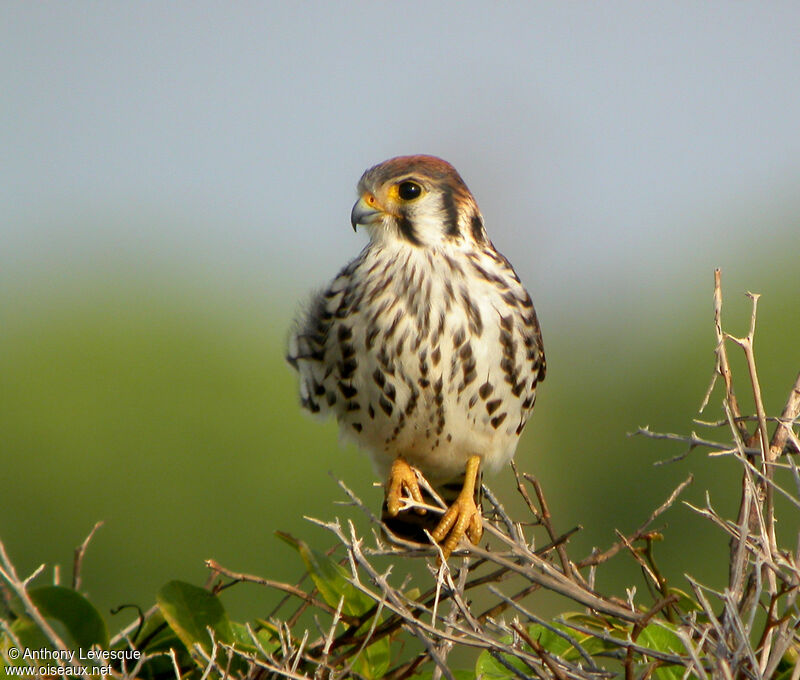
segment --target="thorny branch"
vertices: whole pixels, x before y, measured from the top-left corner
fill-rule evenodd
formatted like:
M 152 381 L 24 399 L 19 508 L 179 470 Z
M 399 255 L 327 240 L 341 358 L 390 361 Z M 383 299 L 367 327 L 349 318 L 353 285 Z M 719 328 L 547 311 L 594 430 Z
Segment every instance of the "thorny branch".
M 741 464 L 742 478 L 738 517 L 727 519 L 715 509 L 707 492 L 704 507 L 685 504 L 730 536 L 727 588 L 717 591 L 687 576 L 689 597 L 668 584 L 653 558 L 654 523 L 673 507 L 694 478 L 690 474 L 631 533 L 617 532 L 617 542 L 577 559 L 571 556 L 570 538 L 582 527 L 559 531 L 539 480 L 513 467 L 517 489 L 530 515 L 525 521 L 511 517 L 499 499 L 486 487 L 485 543 L 478 546 L 463 545 L 447 563 L 433 567 L 438 548 L 398 539 L 390 534 L 363 501 L 342 482 L 338 482 L 353 507 L 365 516 L 372 528 L 371 541 L 360 535 L 351 520 L 311 521 L 329 531 L 336 541 L 328 556 L 338 564 L 344 583 L 369 604 L 354 612 L 341 592 L 336 597 L 301 580 L 294 585 L 231 570 L 210 559 L 205 563 L 211 573 L 208 586 L 214 593 L 239 583 L 258 584 L 285 596 L 268 617 L 276 638 L 275 649 L 266 650 L 250 625 L 251 651 L 234 650 L 246 662 L 251 678 L 297 678 L 323 680 L 363 676 L 363 662 L 378 645 L 404 641 L 381 669 L 381 676 L 391 680 L 410 679 L 426 669 L 434 679 L 456 680 L 450 652 L 458 647 L 475 649 L 503 677 L 603 680 L 622 672 L 626 678 L 650 679 L 662 668 L 679 669 L 671 677 L 763 679 L 780 676 L 800 680 L 800 664 L 786 653 L 800 650 L 800 607 L 800 547 L 781 548 L 776 530 L 776 497 L 784 497 L 791 512 L 800 511 L 800 471 L 793 457 L 800 449 L 796 428 L 800 411 L 800 373 L 796 378 L 779 418 L 766 416 L 753 350 L 758 296 L 754 295 L 749 331 L 742 339 L 731 336 L 723 328 L 721 276 L 717 269 L 714 279 L 714 329 L 716 340 L 714 375 L 700 410 L 708 407 L 716 384 L 721 384 L 723 421 L 697 424 L 706 427 L 726 426 L 730 437 L 658 433 L 642 427 L 635 434 L 685 444 L 687 450 L 676 460 L 702 448 L 711 456 L 727 455 Z M 645 587 L 640 596 L 632 585 L 623 600 L 596 587 L 596 571 L 619 555 L 635 561 L 643 570 Z M 57 649 L 66 646 L 28 597 L 28 585 L 41 569 L 24 581 L 18 577 L 0 542 L 0 576 Z M 756 414 L 742 415 L 726 348 L 730 341 L 744 352 Z M 211 650 L 194 649 L 204 666 L 197 678 L 232 676 L 231 654 L 217 656 L 219 651 L 233 649 L 211 636 Z M 553 592 L 581 611 L 548 621 L 534 613 L 540 591 Z M 433 577 L 419 593 L 406 571 L 409 558 L 425 561 Z M 73 586 L 80 587 L 80 569 L 86 547 L 97 526 L 75 553 Z M 659 629 L 672 637 L 670 646 L 656 649 L 652 642 Z M 135 621 L 113 639 L 119 645 L 138 627 Z M 436 506 L 424 506 L 431 512 L 441 512 L 442 501 L 428 488 Z M 174 650 L 167 655 L 178 678 L 182 675 Z M 1 621 L 7 639 L 17 642 L 9 626 Z M 121 679 L 137 676 L 141 661 L 132 673 L 120 673 Z M 153 609 L 139 618 L 151 619 Z M 307 628 L 312 611 L 314 628 Z
M 449 649 L 458 646 L 488 650 L 502 666 L 515 659 L 534 675 L 542 677 L 603 678 L 609 674 L 596 665 L 577 639 L 537 618 L 519 603 L 522 598 L 540 588 L 549 589 L 585 606 L 594 615 L 616 618 L 621 621 L 646 622 L 654 615 L 651 608 L 634 609 L 617 598 L 600 595 L 589 586 L 579 569 L 608 559 L 620 549 L 616 547 L 581 566 L 570 560 L 566 552 L 557 553 L 575 530 L 559 535 L 554 531 L 543 490 L 533 477 L 525 475 L 518 478 L 522 489 L 525 481 L 533 487 L 536 501 L 526 495 L 530 511 L 546 529 L 549 543 L 535 551 L 526 541 L 519 522 L 512 521 L 490 491 L 494 520 L 487 524 L 487 530 L 499 545 L 491 550 L 473 546 L 454 580 L 446 564 L 440 568 L 436 585 L 425 593 L 410 599 L 401 584 L 392 583 L 391 569 L 382 572 L 371 560 L 389 555 L 399 560 L 410 553 L 408 546 L 386 547 L 383 542 L 391 537 L 376 535 L 376 548 L 366 548 L 351 522 L 345 528 L 338 522 L 312 521 L 332 532 L 345 550 L 350 584 L 376 602 L 376 606 L 348 623 L 339 634 L 332 625 L 326 635 L 305 645 L 304 653 L 308 660 L 318 659 L 328 670 L 349 664 L 354 652 L 404 631 L 418 640 L 423 650 L 412 662 L 404 663 L 387 673 L 387 677 L 406 677 L 426 662 L 433 664 L 435 676 L 453 677 L 446 661 Z M 499 618 L 508 607 L 524 614 L 527 619 L 571 642 L 582 659 L 578 665 L 556 658 L 516 625 L 509 626 Z M 486 585 L 499 602 L 482 614 L 474 615 L 466 598 L 466 592 Z M 647 527 L 673 503 L 690 480 L 685 480 L 633 535 L 621 538 L 620 547 L 639 540 Z M 270 585 L 268 580 L 229 570 L 210 560 L 207 565 L 218 573 L 234 580 Z M 521 577 L 528 585 L 512 595 L 505 595 L 497 586 L 513 578 Z M 605 634 L 605 643 L 630 653 L 646 648 Z M 652 651 L 653 657 L 669 663 L 680 660 L 681 656 Z M 364 504 L 351 490 L 339 482 L 353 504 L 360 507 Z M 292 592 L 296 587 L 285 584 L 274 584 L 281 592 Z M 411 550 L 432 554 L 431 548 L 417 546 Z M 378 623 L 378 607 L 387 613 L 386 618 Z M 500 642 L 502 635 L 510 635 L 511 643 Z M 450 609 L 443 608 L 442 603 L 450 600 Z M 280 666 L 273 658 L 273 668 Z M 306 593 L 297 596 L 308 600 Z
M 725 593 L 715 593 L 693 581 L 689 581 L 710 622 L 703 626 L 692 620 L 691 628 L 700 642 L 695 652 L 712 649 L 716 663 L 713 674 L 728 677 L 771 678 L 791 645 L 798 645 L 797 631 L 800 626 L 800 613 L 795 605 L 800 581 L 800 551 L 780 550 L 776 534 L 775 492 L 784 496 L 795 509 L 800 509 L 800 484 L 797 492 L 789 491 L 776 481 L 776 472 L 787 466 L 797 482 L 797 468 L 790 455 L 799 450 L 794 427 L 800 413 L 800 374 L 796 378 L 779 419 L 768 418 L 764 407 L 754 351 L 758 295 L 747 293 L 753 303 L 748 333 L 741 339 L 724 332 L 721 320 L 722 305 L 721 272 L 716 269 L 714 280 L 715 333 L 717 338 L 715 373 L 701 407 L 701 412 L 707 405 L 717 379 L 721 377 L 724 385 L 723 408 L 733 441 L 730 445 L 701 439 L 694 433 L 688 438 L 670 434 L 659 434 L 640 429 L 639 433 L 651 437 L 678 440 L 689 445 L 689 451 L 702 447 L 734 455 L 742 465 L 742 481 L 738 518 L 734 521 L 726 520 L 715 511 L 707 495 L 705 508 L 691 507 L 730 535 L 729 583 Z M 728 339 L 743 350 L 756 411 L 755 417 L 743 417 L 735 392 L 726 347 Z M 716 616 L 705 593 L 711 593 L 724 604 L 722 614 Z M 767 613 L 760 635 L 754 629 L 758 610 Z M 770 440 L 767 431 L 769 421 L 777 422 Z M 778 463 L 781 456 L 788 457 L 789 466 Z M 756 424 L 752 434 L 746 426 L 753 420 Z M 794 674 L 800 674 L 800 661 Z
M 433 664 L 435 676 L 448 677 L 445 651 L 455 644 L 487 649 L 499 664 L 520 677 L 598 677 L 604 673 L 575 637 L 570 644 L 582 662 L 569 665 L 549 652 L 518 623 L 506 624 L 500 618 L 508 608 L 529 622 L 563 637 L 563 630 L 538 619 L 522 602 L 527 596 L 544 588 L 586 608 L 587 616 L 629 623 L 629 637 L 581 622 L 563 620 L 574 632 L 602 640 L 609 654 L 624 661 L 626 676 L 652 672 L 652 663 L 678 664 L 700 677 L 763 678 L 773 674 L 789 646 L 797 643 L 798 613 L 795 604 L 800 578 L 797 553 L 779 549 L 774 530 L 774 495 L 776 491 L 800 505 L 798 498 L 775 481 L 780 457 L 795 449 L 797 438 L 794 428 L 800 409 L 800 375 L 779 418 L 769 419 L 763 407 L 753 351 L 756 311 L 755 299 L 749 333 L 743 338 L 733 338 L 723 330 L 720 274 L 715 272 L 714 317 L 717 340 L 715 375 L 724 386 L 723 406 L 732 441 L 718 441 L 692 433 L 690 437 L 638 430 L 647 437 L 683 441 L 690 448 L 731 455 L 741 462 L 743 471 L 741 508 L 738 520 L 725 520 L 710 505 L 696 509 L 731 535 L 730 589 L 718 593 L 690 580 L 704 617 L 682 609 L 679 596 L 670 591 L 652 559 L 653 523 L 674 504 L 694 478 L 690 475 L 629 535 L 618 531 L 619 541 L 578 561 L 569 557 L 568 538 L 577 529 L 558 535 L 542 487 L 534 477 L 514 471 L 518 490 L 531 514 L 532 523 L 513 520 L 490 490 L 485 494 L 491 506 L 485 533 L 492 538 L 490 547 L 471 546 L 459 572 L 458 587 L 447 574 L 432 589 L 414 599 L 407 599 L 388 571 L 383 572 L 371 563 L 372 558 L 434 555 L 436 550 L 395 540 L 389 534 L 375 532 L 376 547 L 367 548 L 350 523 L 348 532 L 337 522 L 317 522 L 332 532 L 347 552 L 353 586 L 384 604 L 388 617 L 370 630 L 369 644 L 405 630 L 422 642 L 422 652 L 390 673 L 390 677 L 408 677 L 426 662 Z M 633 556 L 654 586 L 654 602 L 635 604 L 601 594 L 594 587 L 594 570 L 623 551 Z M 734 390 L 726 346 L 729 340 L 740 346 L 745 353 L 757 414 L 752 418 L 742 415 Z M 654 620 L 680 623 L 675 633 L 685 647 L 684 654 L 658 652 L 636 642 L 640 632 Z M 364 625 L 374 614 L 373 609 L 326 643 L 334 666 L 346 659 L 349 650 L 366 643 Z M 472 614 L 464 593 L 485 585 L 498 602 L 479 615 Z M 549 543 L 535 551 L 525 535 L 524 526 L 542 527 Z M 753 642 L 757 608 L 766 612 L 766 626 Z M 353 505 L 362 509 L 378 528 L 379 522 L 341 481 Z M 522 579 L 524 585 L 507 595 L 499 586 Z M 511 643 L 486 642 L 503 631 Z M 786 466 L 800 486 L 800 474 L 792 461 Z M 722 614 L 715 613 L 711 602 L 716 597 L 722 605 Z M 449 599 L 454 602 L 445 615 L 440 603 Z M 714 388 L 713 380 L 702 406 L 706 408 Z M 771 441 L 766 436 L 770 422 L 776 423 Z M 641 670 L 649 658 L 650 671 Z M 755 421 L 753 434 L 746 426 Z

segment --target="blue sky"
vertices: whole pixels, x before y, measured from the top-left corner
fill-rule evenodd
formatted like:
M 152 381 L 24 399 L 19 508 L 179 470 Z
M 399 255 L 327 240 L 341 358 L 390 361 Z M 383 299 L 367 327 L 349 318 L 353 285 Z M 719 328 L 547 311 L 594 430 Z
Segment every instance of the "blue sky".
M 796 3 L 476 3 L 204 3 L 9 3 L 0 8 L 0 132 L 4 161 L 0 164 L 1 268 L 16 280 L 42 269 L 114 260 L 133 270 L 152 260 L 160 267 L 244 280 L 291 296 L 321 284 L 362 247 L 365 235 L 353 235 L 347 220 L 356 182 L 363 169 L 392 155 L 423 152 L 442 156 L 458 167 L 480 204 L 494 243 L 508 255 L 539 300 L 592 308 L 683 285 L 686 294 L 707 290 L 714 265 L 729 266 L 793 241 L 797 222 L 800 173 L 800 6 Z

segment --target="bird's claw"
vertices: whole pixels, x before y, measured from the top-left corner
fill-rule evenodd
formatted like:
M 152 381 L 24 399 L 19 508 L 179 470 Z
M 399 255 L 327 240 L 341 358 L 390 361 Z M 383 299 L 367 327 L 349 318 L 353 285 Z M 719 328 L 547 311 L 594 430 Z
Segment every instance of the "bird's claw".
M 423 498 L 418 482 L 416 470 L 402 457 L 398 457 L 393 463 L 387 485 L 386 500 L 388 515 L 392 517 L 397 516 L 403 506 L 403 501 L 409 497 L 418 503 L 423 503 Z M 425 508 L 415 508 L 416 512 L 421 515 L 426 513 Z
M 466 535 L 473 544 L 477 544 L 483 535 L 482 517 L 481 513 L 475 502 L 473 494 L 470 489 L 468 494 L 464 490 L 448 509 L 431 535 L 436 542 L 440 543 L 447 537 L 441 547 L 443 560 L 447 560 L 451 553 L 455 550 L 462 538 Z
M 475 498 L 475 491 L 481 459 L 477 455 L 471 457 L 467 463 L 464 482 L 461 492 L 451 506 L 447 509 L 430 535 L 437 544 L 441 544 L 442 559 L 447 560 L 465 535 L 474 545 L 479 542 L 483 533 L 482 514 Z M 419 486 L 418 473 L 404 458 L 398 457 L 392 465 L 386 489 L 386 515 L 393 518 L 398 515 L 409 498 L 418 503 L 423 503 L 423 496 Z M 421 515 L 427 513 L 424 508 L 414 507 L 415 512 Z

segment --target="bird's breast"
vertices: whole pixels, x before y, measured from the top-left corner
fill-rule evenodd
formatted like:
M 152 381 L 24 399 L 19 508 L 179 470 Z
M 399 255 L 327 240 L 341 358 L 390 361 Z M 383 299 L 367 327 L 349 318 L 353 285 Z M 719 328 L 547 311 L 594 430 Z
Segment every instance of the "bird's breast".
M 429 475 L 445 479 L 461 472 L 468 456 L 479 454 L 488 468 L 499 466 L 511 457 L 532 405 L 538 373 L 537 356 L 529 350 L 534 342 L 526 336 L 525 300 L 531 300 L 517 279 L 504 273 L 490 258 L 471 259 L 456 252 L 436 253 L 419 249 L 403 252 L 379 251 L 361 261 L 331 297 L 327 309 L 333 320 L 327 335 L 325 350 L 327 368 L 318 393 L 324 390 L 346 434 L 368 450 L 380 471 L 386 469 L 401 454 Z

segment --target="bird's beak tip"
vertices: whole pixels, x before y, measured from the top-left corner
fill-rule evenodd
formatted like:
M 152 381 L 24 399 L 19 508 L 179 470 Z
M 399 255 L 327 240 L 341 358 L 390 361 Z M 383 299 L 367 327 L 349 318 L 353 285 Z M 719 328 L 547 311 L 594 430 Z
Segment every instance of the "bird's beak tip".
M 358 225 L 365 225 L 373 223 L 379 218 L 381 211 L 374 208 L 368 203 L 363 195 L 354 205 L 351 212 L 351 224 L 355 232 Z

